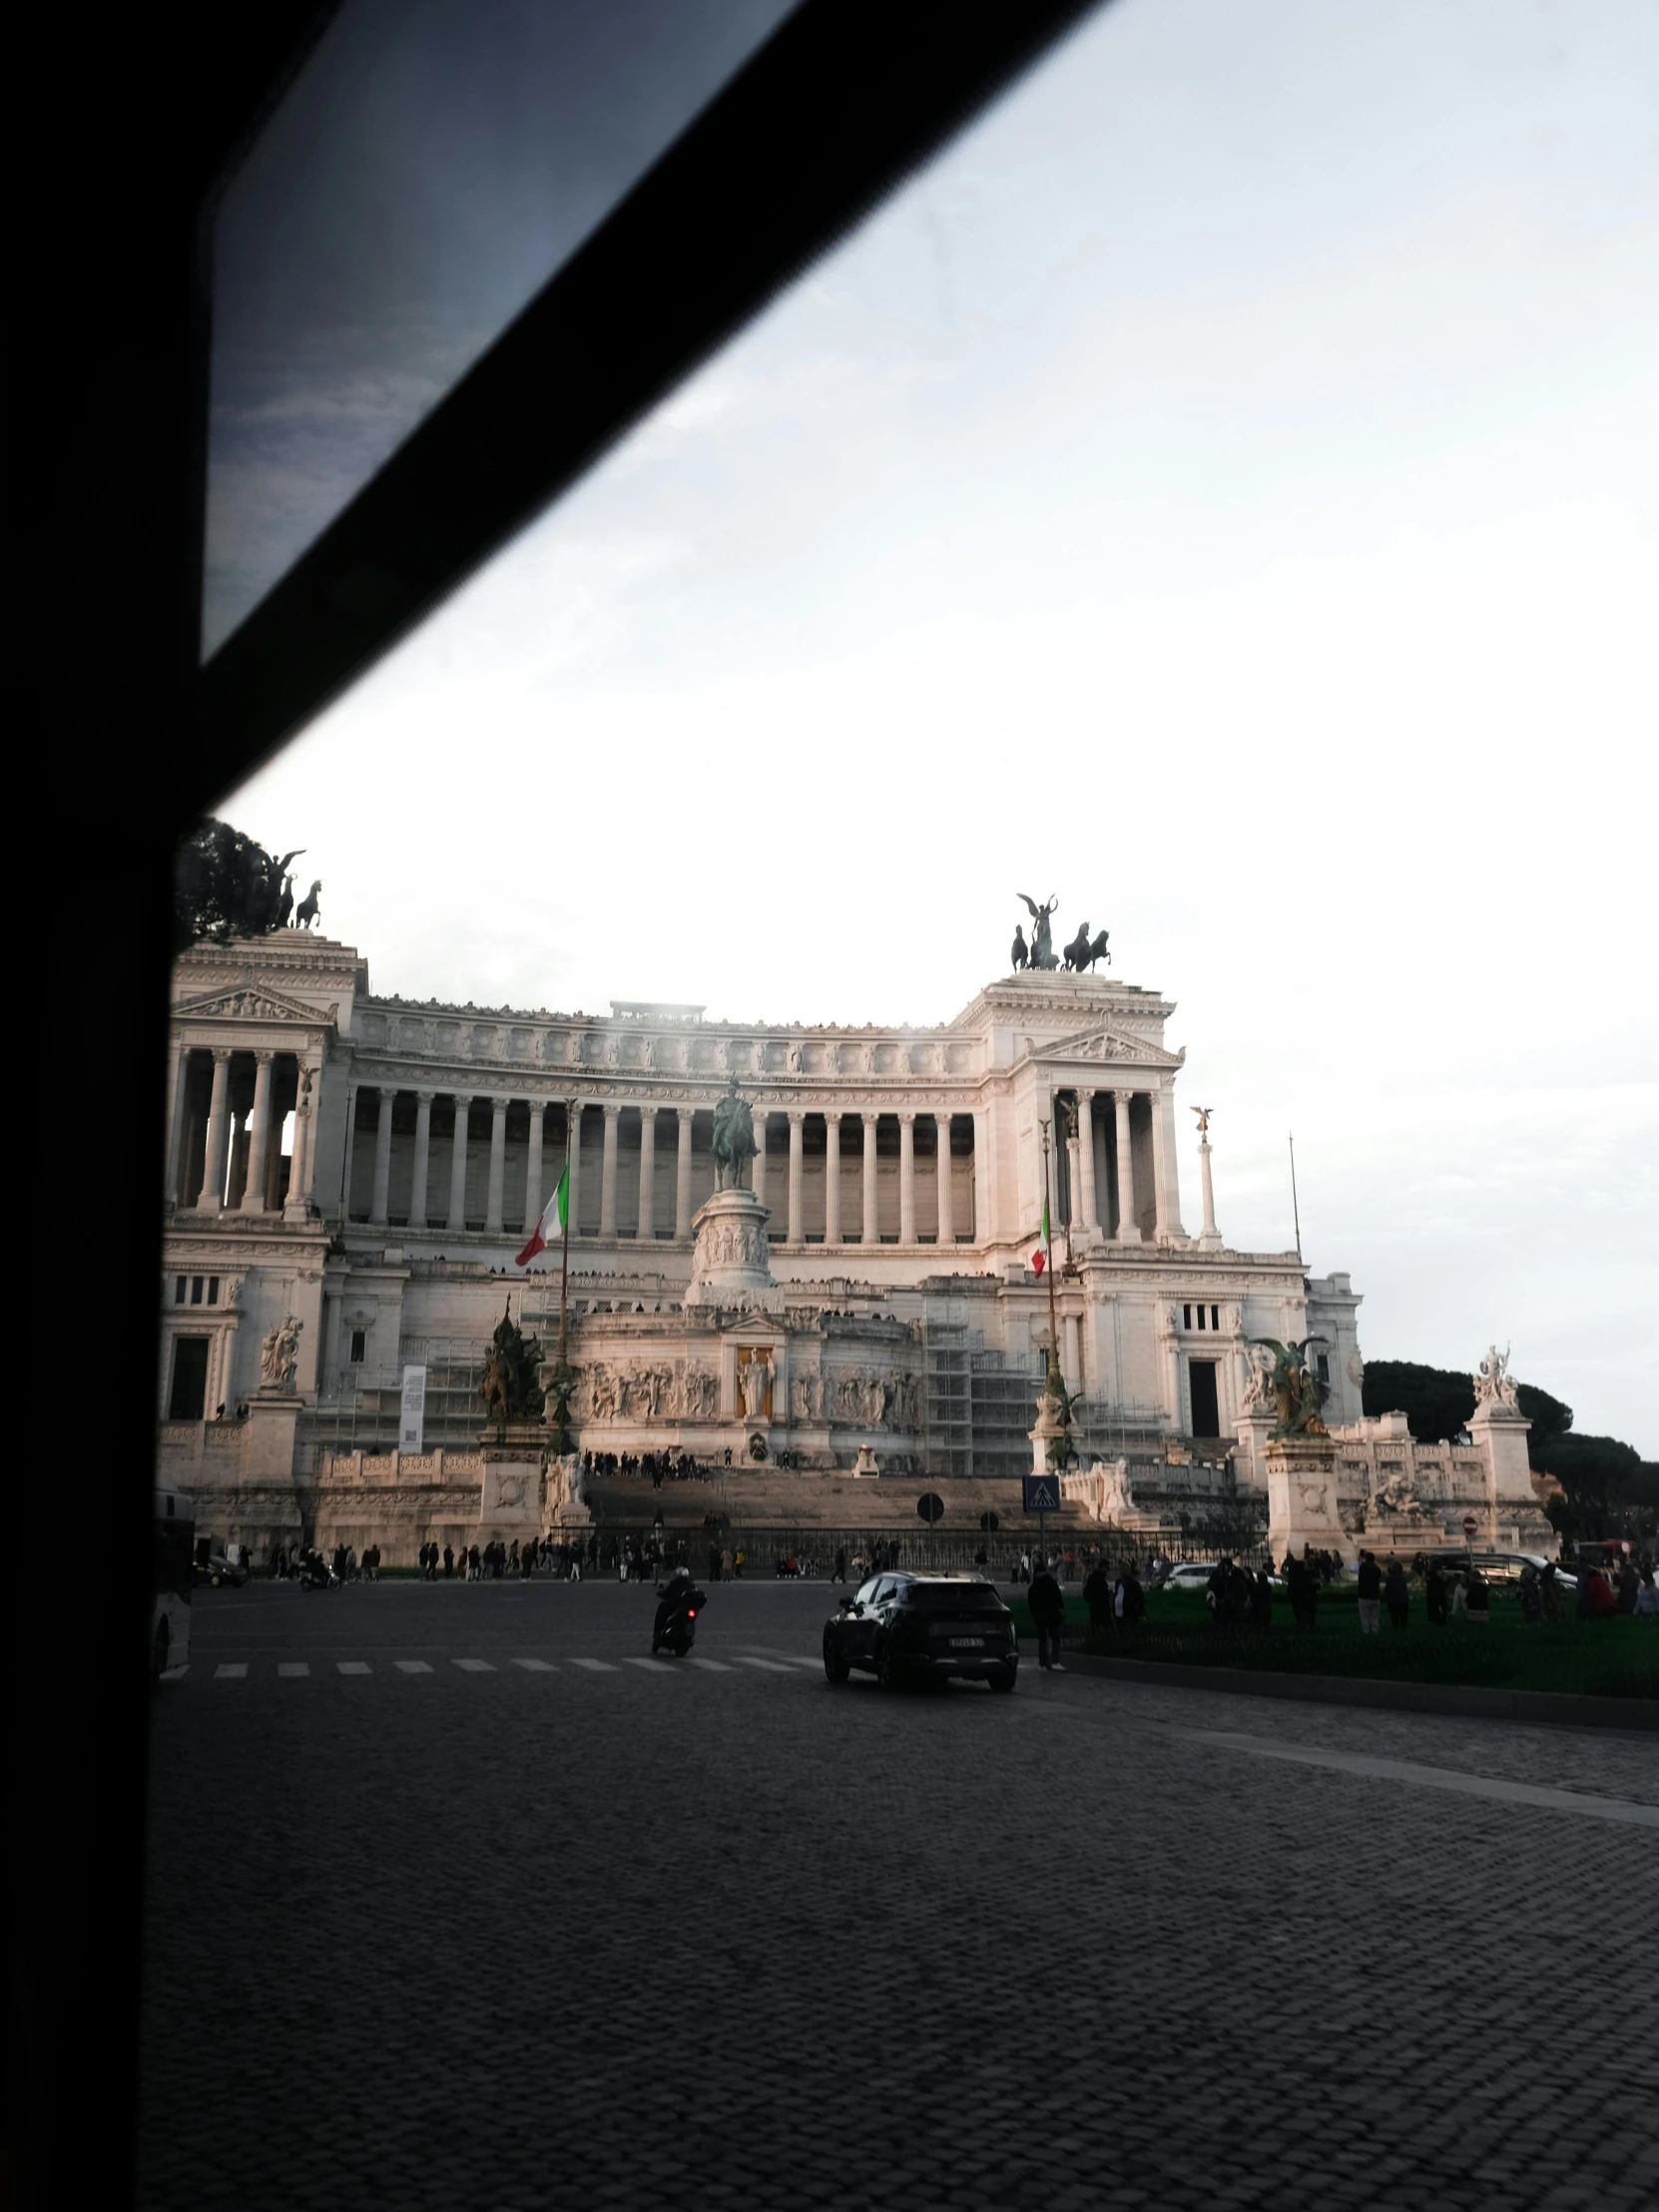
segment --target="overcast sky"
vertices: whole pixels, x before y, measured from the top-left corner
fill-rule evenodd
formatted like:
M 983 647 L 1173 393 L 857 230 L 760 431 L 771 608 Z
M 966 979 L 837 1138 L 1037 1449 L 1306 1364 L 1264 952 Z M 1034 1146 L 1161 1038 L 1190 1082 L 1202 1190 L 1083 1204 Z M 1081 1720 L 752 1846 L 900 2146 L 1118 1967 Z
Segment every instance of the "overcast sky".
M 1309 1266 L 1353 1272 L 1366 1354 L 1470 1368 L 1491 1338 L 1594 1429 L 1656 1454 L 1659 1038 L 1649 960 L 1659 569 L 1659 12 L 1647 1 L 1120 0 L 1064 46 L 222 811 L 322 880 L 325 929 L 361 947 L 378 991 L 601 1011 L 613 997 L 693 1000 L 734 1018 L 942 1021 L 1004 968 L 1021 892 L 1059 894 L 1058 929 L 1110 928 L 1115 974 L 1175 998 L 1186 1102 L 1212 1105 L 1219 1225 L 1245 1250 L 1291 1242 L 1286 1132 L 1295 1129 Z M 317 342 L 296 330 L 279 407 L 260 406 L 251 315 L 216 390 L 218 575 L 257 576 L 282 499 L 289 552 L 409 424 L 411 401 L 356 372 L 400 314 L 413 386 L 439 389 L 466 350 L 416 269 L 351 344 L 336 292 Z M 571 224 L 506 191 L 499 300 L 568 247 Z M 238 232 L 240 298 L 258 297 L 262 224 Z M 1197 1159 L 1183 1113 L 1184 1211 L 1197 1228 Z M 351 199 L 332 201 L 349 263 Z

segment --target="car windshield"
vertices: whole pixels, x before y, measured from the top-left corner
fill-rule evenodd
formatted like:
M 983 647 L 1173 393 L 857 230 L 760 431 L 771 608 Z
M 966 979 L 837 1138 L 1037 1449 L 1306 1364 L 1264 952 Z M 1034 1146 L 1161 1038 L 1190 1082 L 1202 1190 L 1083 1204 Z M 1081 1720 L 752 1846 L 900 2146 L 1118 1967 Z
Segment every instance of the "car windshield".
M 995 1589 L 985 1584 L 969 1582 L 953 1583 L 918 1582 L 911 1585 L 906 1595 L 906 1602 L 912 1609 L 943 1612 L 999 1612 L 1003 1606 Z

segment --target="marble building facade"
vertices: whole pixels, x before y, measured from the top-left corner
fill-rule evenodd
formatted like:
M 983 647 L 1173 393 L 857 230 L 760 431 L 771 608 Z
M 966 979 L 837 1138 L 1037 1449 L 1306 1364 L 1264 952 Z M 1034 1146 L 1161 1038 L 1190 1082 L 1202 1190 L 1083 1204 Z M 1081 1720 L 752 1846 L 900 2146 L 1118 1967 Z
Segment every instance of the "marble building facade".
M 987 984 L 954 1019 L 934 1028 L 711 1022 L 698 1007 L 616 1002 L 604 1016 L 423 1004 L 374 995 L 365 959 L 349 946 L 290 930 L 186 952 L 173 982 L 159 1419 L 164 1470 L 190 1487 L 238 1492 L 249 1530 L 294 1525 L 335 1463 L 396 1451 L 398 1386 L 405 1366 L 427 1369 L 426 1460 L 477 1449 L 476 1366 L 504 1303 L 549 1346 L 557 1325 L 558 1251 L 513 1266 L 570 1152 L 572 1357 L 584 1371 L 576 1408 L 583 1448 L 735 1453 L 812 1474 L 867 1459 L 936 1476 L 1010 1477 L 1026 1465 L 1049 1292 L 1032 1268 L 1043 1204 L 1042 1124 L 1048 1122 L 1061 1357 L 1088 1451 L 1221 1461 L 1250 1437 L 1254 1337 L 1321 1337 L 1333 1427 L 1361 1422 L 1358 1298 L 1347 1276 L 1308 1277 L 1297 1254 L 1234 1251 L 1216 1224 L 1208 1150 L 1176 1097 L 1184 1058 L 1163 1041 L 1174 1006 L 1157 992 L 1092 974 L 1019 972 Z M 759 1150 L 753 1170 L 777 1292 L 771 1313 L 727 1314 L 691 1302 L 695 1220 L 716 1186 L 709 1143 L 714 1107 L 733 1079 L 752 1106 Z M 1197 1143 L 1200 1226 L 1186 1227 L 1179 1156 Z M 742 1373 L 756 1359 L 769 1364 L 763 1405 Z

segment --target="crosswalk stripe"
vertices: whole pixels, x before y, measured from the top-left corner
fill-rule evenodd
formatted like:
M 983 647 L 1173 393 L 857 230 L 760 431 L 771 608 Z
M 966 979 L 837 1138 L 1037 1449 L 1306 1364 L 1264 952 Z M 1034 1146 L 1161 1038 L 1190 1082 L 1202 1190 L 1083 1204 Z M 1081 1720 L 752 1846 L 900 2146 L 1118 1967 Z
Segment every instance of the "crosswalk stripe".
M 613 1664 L 590 1658 L 573 1658 L 570 1664 L 588 1671 L 618 1671 Z
M 472 1673 L 496 1671 L 490 1663 L 475 1658 L 459 1658 L 452 1662 L 458 1669 Z
M 689 1666 L 706 1671 L 728 1672 L 735 1671 L 730 1665 L 706 1657 L 692 1656 L 686 1662 Z
M 431 1674 L 433 1670 L 429 1663 L 418 1660 L 397 1660 L 392 1663 L 398 1670 L 408 1674 Z
M 310 1670 L 307 1662 L 278 1662 L 276 1671 L 279 1677 L 288 1678 L 308 1677 Z
M 785 1674 L 790 1671 L 789 1667 L 773 1660 L 747 1655 L 739 1655 L 739 1663 L 752 1668 Z
M 336 1663 L 338 1673 L 347 1676 L 369 1675 L 373 1672 L 370 1664 L 359 1661 L 344 1661 Z
M 513 1662 L 516 1666 L 526 1671 L 539 1672 L 558 1671 L 552 1664 L 539 1658 L 529 1657 L 517 1657 Z
M 666 1673 L 675 1671 L 672 1663 L 655 1657 L 630 1656 L 626 1662 L 646 1671 Z
M 249 1669 L 247 1663 L 222 1663 L 216 1669 L 216 1679 L 243 1679 L 248 1675 Z

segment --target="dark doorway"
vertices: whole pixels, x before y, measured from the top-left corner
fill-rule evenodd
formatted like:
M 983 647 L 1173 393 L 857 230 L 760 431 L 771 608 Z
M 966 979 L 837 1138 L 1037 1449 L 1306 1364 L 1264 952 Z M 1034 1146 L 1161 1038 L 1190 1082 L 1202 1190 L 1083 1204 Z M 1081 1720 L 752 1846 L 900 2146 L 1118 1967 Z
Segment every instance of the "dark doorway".
M 209 1345 L 208 1338 L 180 1337 L 176 1343 L 169 1418 L 181 1420 L 199 1420 L 204 1416 Z
M 1192 1434 L 1199 1438 L 1219 1437 L 1220 1431 L 1217 1378 L 1217 1364 L 1213 1361 L 1194 1360 L 1189 1362 L 1192 1411 Z

